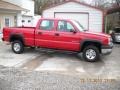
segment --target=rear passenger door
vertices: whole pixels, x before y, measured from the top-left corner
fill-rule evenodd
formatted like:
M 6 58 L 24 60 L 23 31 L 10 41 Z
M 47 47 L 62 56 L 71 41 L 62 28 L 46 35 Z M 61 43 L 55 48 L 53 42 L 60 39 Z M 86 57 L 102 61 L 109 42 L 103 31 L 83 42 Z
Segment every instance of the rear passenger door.
M 54 33 L 55 31 L 55 21 L 53 20 L 41 20 L 40 24 L 38 29 L 36 29 L 35 34 L 35 46 L 42 47 L 50 48 L 54 47 L 54 43 L 55 37 Z

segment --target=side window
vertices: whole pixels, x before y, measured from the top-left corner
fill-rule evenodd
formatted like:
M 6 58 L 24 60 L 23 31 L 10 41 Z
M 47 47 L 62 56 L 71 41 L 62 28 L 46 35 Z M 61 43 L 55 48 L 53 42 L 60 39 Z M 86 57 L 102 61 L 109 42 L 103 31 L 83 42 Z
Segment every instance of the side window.
M 5 26 L 9 27 L 10 25 L 10 19 L 9 18 L 5 18 Z
M 74 30 L 74 28 L 69 22 L 65 21 L 59 21 L 58 24 L 58 31 L 68 32 L 72 32 L 70 31 Z
M 54 21 L 50 20 L 43 20 L 40 25 L 40 29 L 43 30 L 52 30 L 54 27 Z

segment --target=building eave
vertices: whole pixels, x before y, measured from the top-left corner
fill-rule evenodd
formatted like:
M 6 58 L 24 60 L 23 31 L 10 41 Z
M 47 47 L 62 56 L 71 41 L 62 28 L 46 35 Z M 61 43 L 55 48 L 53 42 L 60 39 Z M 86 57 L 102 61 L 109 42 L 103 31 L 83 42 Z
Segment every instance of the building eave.
M 0 9 L 10 10 L 19 11 L 30 11 L 26 9 L 14 4 L 4 1 L 0 0 Z

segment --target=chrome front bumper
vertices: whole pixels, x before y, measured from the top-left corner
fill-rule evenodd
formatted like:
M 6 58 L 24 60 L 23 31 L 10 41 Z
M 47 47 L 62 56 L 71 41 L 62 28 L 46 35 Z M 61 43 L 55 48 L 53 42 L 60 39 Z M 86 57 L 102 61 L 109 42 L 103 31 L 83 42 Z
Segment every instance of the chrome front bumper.
M 113 43 L 111 41 L 111 44 L 107 46 L 102 46 L 102 51 L 101 49 L 102 54 L 108 54 L 112 53 Z
M 111 54 L 112 53 L 112 49 L 102 49 L 102 54 Z

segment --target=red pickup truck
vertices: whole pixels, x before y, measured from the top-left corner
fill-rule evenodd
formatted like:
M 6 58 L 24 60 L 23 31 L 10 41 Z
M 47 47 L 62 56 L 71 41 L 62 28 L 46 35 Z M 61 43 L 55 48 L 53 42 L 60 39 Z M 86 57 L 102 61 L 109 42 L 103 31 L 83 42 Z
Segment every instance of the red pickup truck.
M 14 52 L 17 54 L 19 54 L 23 52 L 24 51 L 24 47 L 36 47 L 54 49 L 59 50 L 72 51 L 80 53 L 83 52 L 83 58 L 88 61 L 91 62 L 98 60 L 99 60 L 100 56 L 100 54 L 105 52 L 107 49 L 107 51 L 109 54 L 112 50 L 113 45 L 111 37 L 109 35 L 101 33 L 95 33 L 86 31 L 79 22 L 73 20 L 57 19 L 45 19 L 43 18 L 39 20 L 36 26 L 37 27 L 22 27 L 4 28 L 3 31 L 3 36 L 2 40 L 4 41 L 11 42 L 13 52 Z

